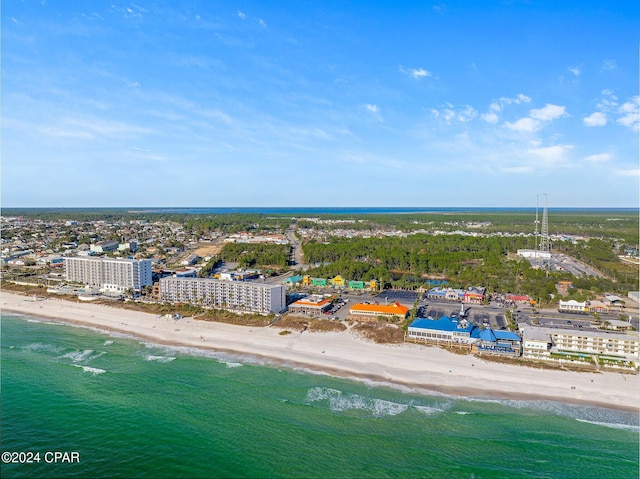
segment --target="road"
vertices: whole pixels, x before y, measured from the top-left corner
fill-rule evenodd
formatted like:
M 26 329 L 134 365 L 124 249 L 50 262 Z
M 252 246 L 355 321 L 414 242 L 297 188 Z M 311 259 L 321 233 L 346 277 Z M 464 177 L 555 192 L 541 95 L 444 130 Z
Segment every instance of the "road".
M 302 248 L 300 242 L 296 238 L 294 233 L 296 227 L 296 223 L 294 223 L 286 230 L 285 235 L 292 247 L 293 251 L 291 260 L 293 264 L 289 265 L 293 269 L 307 269 L 307 265 L 304 264 L 302 258 Z

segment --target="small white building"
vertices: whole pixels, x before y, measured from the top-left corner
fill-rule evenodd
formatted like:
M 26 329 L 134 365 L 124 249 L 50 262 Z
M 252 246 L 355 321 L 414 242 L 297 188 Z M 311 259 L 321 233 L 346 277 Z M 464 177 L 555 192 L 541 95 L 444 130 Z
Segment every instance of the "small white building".
M 552 342 L 550 334 L 544 329 L 533 327 L 531 327 L 525 323 L 518 325 L 522 336 L 523 358 L 534 359 L 547 359 L 550 355 Z
M 588 306 L 586 301 L 580 302 L 573 300 L 565 301 L 559 300 L 558 310 L 559 312 L 580 313 L 588 313 Z
M 542 251 L 527 249 L 518 249 L 517 254 L 522 257 L 528 259 L 551 259 L 551 253 Z

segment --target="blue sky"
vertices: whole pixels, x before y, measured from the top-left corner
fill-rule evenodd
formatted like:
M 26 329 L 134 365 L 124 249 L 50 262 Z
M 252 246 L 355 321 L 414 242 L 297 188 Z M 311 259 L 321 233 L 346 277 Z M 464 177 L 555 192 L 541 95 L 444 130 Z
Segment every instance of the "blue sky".
M 84 206 L 535 206 L 536 195 L 548 194 L 549 207 L 638 207 L 639 190 L 639 45 L 640 5 L 634 1 L 595 2 L 583 1 L 294 1 L 56 1 L 6 0 L 2 2 L 2 206 Z

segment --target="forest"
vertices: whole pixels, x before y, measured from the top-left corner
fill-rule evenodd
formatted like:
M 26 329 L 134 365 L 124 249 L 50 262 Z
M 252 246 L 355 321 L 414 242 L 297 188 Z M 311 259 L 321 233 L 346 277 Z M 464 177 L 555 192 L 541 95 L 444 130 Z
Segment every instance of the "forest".
M 286 268 L 288 264 L 289 256 L 291 249 L 289 245 L 285 245 L 234 243 L 227 243 L 223 248 L 218 255 L 219 259 L 226 262 L 237 262 L 240 267 L 245 268 L 263 267 L 268 266 L 273 267 Z

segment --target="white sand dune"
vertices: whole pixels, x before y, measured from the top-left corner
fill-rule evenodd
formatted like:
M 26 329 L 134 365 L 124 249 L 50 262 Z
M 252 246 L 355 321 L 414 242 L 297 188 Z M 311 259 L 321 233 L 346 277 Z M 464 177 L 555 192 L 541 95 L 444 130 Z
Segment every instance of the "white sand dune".
M 427 347 L 414 344 L 380 345 L 359 338 L 349 332 L 315 333 L 308 332 L 279 335 L 280 329 L 265 327 L 248 327 L 201 321 L 185 318 L 177 321 L 155 315 L 88 303 L 77 303 L 56 299 L 34 301 L 24 296 L 2 291 L 0 298 L 0 306 L 3 313 L 15 312 L 22 315 L 44 317 L 67 323 L 125 333 L 157 343 L 216 350 L 268 358 L 276 364 L 304 368 L 337 376 L 368 379 L 457 395 L 520 399 L 550 399 L 573 403 L 588 403 L 601 406 L 637 411 L 640 404 L 640 376 L 608 372 L 594 373 L 540 369 L 489 362 L 470 355 L 457 355 L 435 347 Z

